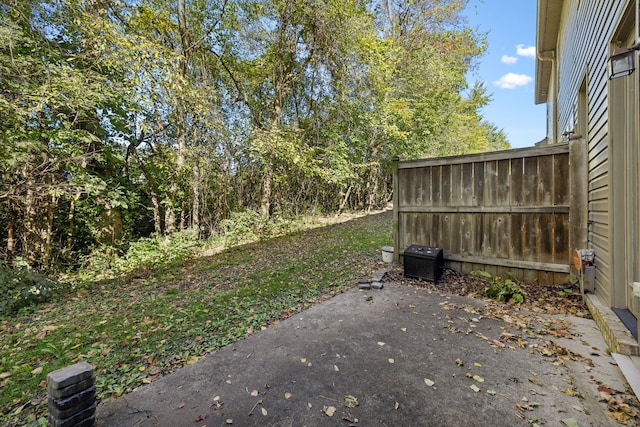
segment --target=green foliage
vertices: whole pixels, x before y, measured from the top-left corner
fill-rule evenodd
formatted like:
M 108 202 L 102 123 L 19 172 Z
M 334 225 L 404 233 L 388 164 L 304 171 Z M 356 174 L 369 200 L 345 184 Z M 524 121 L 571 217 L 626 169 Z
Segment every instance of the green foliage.
M 499 301 L 519 303 L 524 302 L 525 296 L 525 291 L 518 287 L 516 282 L 510 279 L 496 276 L 495 277 L 484 271 L 476 271 L 472 273 L 488 282 L 489 286 L 485 292 L 487 296 L 498 300 Z
M 21 308 L 45 301 L 60 287 L 57 282 L 43 275 L 22 267 L 8 268 L 0 263 L 0 315 L 3 316 L 12 313 Z
M 267 239 L 292 232 L 297 228 L 296 223 L 291 220 L 278 217 L 267 217 L 253 210 L 244 210 L 244 211 L 232 213 L 231 217 L 222 221 L 221 224 L 224 234 L 224 241 L 227 246 L 232 246 L 239 243 Z
M 166 236 L 153 236 L 146 238 L 141 238 L 130 244 L 126 252 L 121 256 L 112 248 L 100 247 L 85 258 L 85 267 L 81 270 L 82 281 L 91 280 L 97 278 L 113 277 L 128 273 L 138 269 L 166 266 L 183 262 L 191 258 L 204 247 L 205 242 L 198 239 L 198 230 L 189 229 Z

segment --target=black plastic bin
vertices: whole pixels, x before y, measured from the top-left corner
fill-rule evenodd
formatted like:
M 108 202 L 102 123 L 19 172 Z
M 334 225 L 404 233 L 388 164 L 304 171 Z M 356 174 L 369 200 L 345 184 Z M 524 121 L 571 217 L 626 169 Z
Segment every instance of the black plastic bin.
M 404 273 L 405 277 L 416 278 L 436 282 L 441 278 L 444 267 L 443 252 L 441 248 L 418 245 L 411 245 L 405 249 L 403 256 L 404 260 Z

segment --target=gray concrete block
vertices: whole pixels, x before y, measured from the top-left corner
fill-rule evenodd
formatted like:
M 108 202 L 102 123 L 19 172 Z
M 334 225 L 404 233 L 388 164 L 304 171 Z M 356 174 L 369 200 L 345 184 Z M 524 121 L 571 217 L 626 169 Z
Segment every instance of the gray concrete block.
M 54 388 L 50 382 L 48 385 L 48 395 L 56 399 L 67 398 L 84 390 L 93 387 L 95 380 L 95 375 L 91 375 L 90 377 L 78 382 L 65 387 L 59 388 L 58 389 Z
M 86 362 L 80 362 L 75 364 L 74 364 L 49 373 L 47 377 L 48 390 L 55 389 L 59 389 L 82 381 L 94 375 L 92 365 Z
M 378 270 L 374 272 L 372 276 L 372 281 L 377 282 L 379 282 L 383 279 L 387 272 L 387 270 Z
M 95 414 L 96 410 L 95 405 L 82 411 L 71 417 L 64 419 L 59 419 L 49 413 L 48 419 L 50 427 L 68 427 L 89 426 L 93 426 L 95 422 Z
M 72 417 L 76 414 L 80 413 L 89 408 L 93 407 L 95 411 L 96 403 L 95 389 L 94 394 L 90 396 L 83 400 L 77 401 L 75 405 L 62 410 L 54 405 L 49 405 L 48 410 L 48 414 L 60 420 Z
M 96 390 L 94 386 L 81 392 L 69 397 L 61 399 L 57 399 L 50 396 L 48 400 L 49 404 L 49 409 L 50 411 L 54 408 L 60 411 L 69 409 L 77 406 L 84 401 L 90 400 L 94 398 L 96 394 Z

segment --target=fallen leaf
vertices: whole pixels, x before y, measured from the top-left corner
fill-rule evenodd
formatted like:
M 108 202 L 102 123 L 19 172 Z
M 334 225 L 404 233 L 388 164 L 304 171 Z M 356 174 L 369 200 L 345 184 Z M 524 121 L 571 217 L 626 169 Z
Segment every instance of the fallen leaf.
M 425 378 L 424 381 L 426 385 L 431 387 L 432 386 L 435 384 L 434 381 L 431 380 L 427 378 Z
M 529 377 L 528 380 L 530 382 L 536 385 L 541 386 L 543 385 L 533 377 Z
M 480 388 L 478 387 L 474 384 L 469 387 L 476 393 L 480 391 Z
M 395 410 L 398 410 L 400 406 L 399 402 L 396 401 L 394 407 Z
M 178 405 L 178 409 L 180 409 L 184 408 L 185 404 L 184 400 L 183 402 L 182 400 Z
M 383 342 L 378 342 L 377 344 L 380 346 L 384 346 L 386 344 Z
M 233 424 L 233 419 L 229 419 L 231 418 L 225 420 L 226 424 L 231 425 L 229 424 Z
M 31 373 L 34 376 L 36 376 L 42 373 L 43 371 L 43 367 L 41 366 L 32 370 Z
M 601 385 L 596 389 L 600 392 L 604 392 L 610 395 L 616 394 L 617 392 L 605 386 Z
M 331 417 L 335 414 L 336 408 L 332 406 L 325 406 L 323 407 L 323 411 L 327 416 Z
M 349 408 L 353 408 L 359 406 L 359 402 L 358 402 L 357 398 L 351 395 L 348 395 L 344 397 L 345 406 Z
M 477 362 L 475 362 L 474 365 L 476 367 L 482 367 L 482 364 L 481 364 Z
M 339 372 L 339 367 L 336 365 L 334 365 L 334 371 Z
M 573 418 L 566 418 L 568 419 L 563 419 L 560 421 L 568 427 L 579 427 L 579 425 L 577 419 Z
M 287 400 L 291 398 L 292 396 L 292 394 L 288 392 L 287 391 L 284 395 L 285 399 L 287 399 Z
M 353 424 L 354 423 L 358 423 L 358 419 L 354 417 L 350 414 L 347 412 L 348 413 L 343 413 L 342 420 L 348 421 L 349 422 Z
M 267 416 L 268 414 L 267 410 L 263 407 L 262 406 L 261 411 L 263 416 Z
M 258 390 L 255 390 L 251 391 L 250 395 L 253 397 L 255 397 L 259 395 L 259 394 Z
M 19 407 L 14 411 L 13 415 L 19 415 L 21 413 L 25 406 L 27 406 L 28 402 Z
M 494 390 L 487 390 L 487 394 L 492 395 L 492 396 L 496 395 L 496 391 Z
M 401 328 L 402 333 L 403 332 L 406 332 L 407 330 L 407 328 Z
M 458 357 L 455 361 L 456 365 L 459 366 L 464 366 L 464 362 L 459 358 Z
M 484 382 L 484 378 L 480 377 L 482 376 L 477 375 L 473 375 L 473 377 L 472 377 L 475 381 L 480 382 Z
M 306 363 L 307 361 L 307 359 L 306 358 L 302 358 L 300 359 L 301 363 Z
M 393 358 L 389 358 L 388 361 L 390 364 L 394 364 L 395 362 Z
M 202 413 L 204 414 L 201 414 L 197 417 L 195 421 L 197 422 L 198 421 L 202 421 L 206 419 L 207 418 L 207 414 L 206 413 Z

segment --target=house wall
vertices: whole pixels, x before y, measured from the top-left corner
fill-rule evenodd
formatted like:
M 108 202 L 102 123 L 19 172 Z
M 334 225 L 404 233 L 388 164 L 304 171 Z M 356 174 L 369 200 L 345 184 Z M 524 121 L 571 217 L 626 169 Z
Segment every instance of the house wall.
M 580 88 L 586 81 L 587 135 L 582 135 L 588 142 L 588 214 L 591 221 L 588 234 L 589 246 L 595 249 L 597 270 L 596 281 L 596 292 L 605 303 L 612 305 L 611 285 L 612 275 L 611 243 L 610 192 L 610 177 L 609 170 L 610 162 L 608 113 L 608 75 L 607 71 L 608 59 L 611 49 L 610 42 L 629 1 L 625 0 L 566 0 L 563 5 L 556 55 L 557 79 L 552 101 L 548 103 L 548 116 L 553 116 L 556 108 L 558 125 L 552 140 L 559 142 L 568 137 L 562 133 L 576 130 L 582 127 L 577 121 L 581 115 L 578 110 Z

